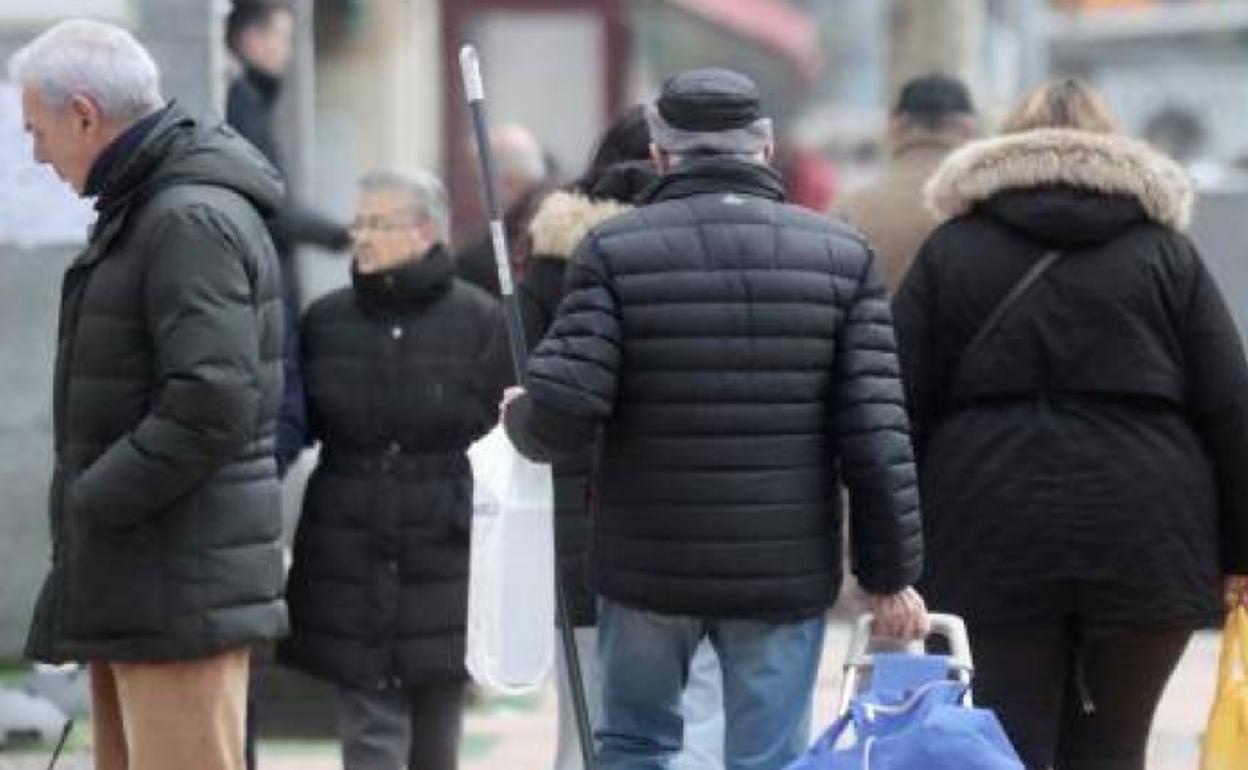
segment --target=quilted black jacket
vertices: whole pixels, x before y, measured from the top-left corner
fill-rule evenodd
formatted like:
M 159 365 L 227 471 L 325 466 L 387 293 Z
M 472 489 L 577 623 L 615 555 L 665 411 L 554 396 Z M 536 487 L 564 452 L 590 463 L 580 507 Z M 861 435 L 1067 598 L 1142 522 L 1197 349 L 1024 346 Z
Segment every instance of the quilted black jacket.
M 891 593 L 918 578 L 922 551 L 915 475 L 888 305 L 869 250 L 858 236 L 825 219 L 783 203 L 779 177 L 766 167 L 725 158 L 691 160 L 663 178 L 640 207 L 600 225 L 582 243 L 569 269 L 569 289 L 550 332 L 529 361 L 526 397 L 508 409 L 508 427 L 523 452 L 548 458 L 576 449 L 603 429 L 603 459 L 594 483 L 591 567 L 594 587 L 612 600 L 651 611 L 719 618 L 798 619 L 820 613 L 835 599 L 841 577 L 840 480 L 850 488 L 856 573 L 867 590 Z

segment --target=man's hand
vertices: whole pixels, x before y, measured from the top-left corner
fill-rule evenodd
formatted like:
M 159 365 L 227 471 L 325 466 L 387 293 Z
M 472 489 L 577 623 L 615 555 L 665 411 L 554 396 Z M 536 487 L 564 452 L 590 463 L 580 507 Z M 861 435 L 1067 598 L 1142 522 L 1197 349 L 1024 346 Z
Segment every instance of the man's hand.
M 510 404 L 520 397 L 524 395 L 525 391 L 523 387 L 514 386 L 504 389 L 502 400 L 500 406 L 500 419 L 505 420 L 507 410 Z
M 1225 578 L 1224 589 L 1224 603 L 1228 612 L 1232 611 L 1237 607 L 1243 607 L 1248 608 L 1248 575 L 1230 575 Z
M 926 638 L 930 631 L 930 622 L 925 604 L 921 596 L 910 586 L 894 594 L 888 595 L 869 595 L 869 605 L 874 618 L 874 623 L 872 631 L 875 635 L 903 640 L 921 640 Z

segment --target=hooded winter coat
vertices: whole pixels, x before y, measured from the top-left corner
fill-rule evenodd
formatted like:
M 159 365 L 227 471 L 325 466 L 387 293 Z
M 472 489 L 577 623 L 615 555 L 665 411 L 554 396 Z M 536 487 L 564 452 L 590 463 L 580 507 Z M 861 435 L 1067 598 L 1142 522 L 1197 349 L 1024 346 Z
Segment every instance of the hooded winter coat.
M 463 678 L 473 479 L 465 450 L 496 424 L 498 404 L 511 372 L 505 329 L 497 302 L 475 287 L 456 279 L 450 254 L 439 245 L 420 260 L 376 274 L 353 273 L 353 284 L 316 301 L 302 320 L 302 357 L 313 437 L 321 442 L 321 456 L 305 494 L 288 588 L 293 634 L 278 647 L 279 660 L 344 686 L 370 690 L 417 686 L 431 680 Z
M 1079 614 L 1089 626 L 1199 626 L 1219 619 L 1219 576 L 1248 569 L 1248 369 L 1238 335 L 1218 289 L 1184 231 L 1194 195 L 1180 168 L 1147 146 L 1124 137 L 1048 128 L 976 142 L 951 154 L 926 186 L 929 202 L 945 221 L 926 242 L 895 300 L 895 315 L 917 451 L 930 557 L 922 586 L 933 608 L 962 614 L 975 623 L 1023 623 Z M 1018 301 L 980 346 L 965 356 L 966 345 L 999 301 L 1039 258 L 1056 249 L 1064 254 Z
M 53 396 L 56 463 L 49 497 L 53 565 L 38 602 L 26 652 L 42 661 L 157 661 L 189 659 L 280 636 L 286 629 L 282 566 L 280 492 L 273 455 L 275 426 L 282 387 L 281 361 L 283 316 L 279 266 L 263 220 L 283 199 L 277 173 L 252 146 L 226 126 L 200 123 L 174 104 L 163 111 L 144 136 L 97 174 L 99 216 L 84 250 L 64 276 Z

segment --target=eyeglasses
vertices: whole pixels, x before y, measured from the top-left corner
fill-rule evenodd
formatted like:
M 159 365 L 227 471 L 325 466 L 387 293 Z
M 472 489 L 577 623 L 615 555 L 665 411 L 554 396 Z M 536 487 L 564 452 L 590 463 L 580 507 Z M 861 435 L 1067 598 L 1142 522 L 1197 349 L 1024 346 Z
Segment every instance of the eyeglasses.
M 376 217 L 357 217 L 351 224 L 349 229 L 354 232 L 364 231 L 397 232 L 414 229 L 421 223 L 414 219 L 406 217 L 399 218 L 378 216 Z

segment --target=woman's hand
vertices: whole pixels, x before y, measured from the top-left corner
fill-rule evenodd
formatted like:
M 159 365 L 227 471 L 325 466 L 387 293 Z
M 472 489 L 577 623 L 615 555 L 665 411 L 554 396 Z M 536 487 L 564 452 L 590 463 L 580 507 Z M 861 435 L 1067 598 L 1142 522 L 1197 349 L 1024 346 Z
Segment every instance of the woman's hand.
M 910 586 L 894 594 L 888 595 L 869 595 L 869 603 L 874 619 L 873 631 L 875 635 L 903 640 L 921 640 L 926 638 L 930 631 L 930 622 L 924 601 L 917 591 Z
M 1228 613 L 1238 607 L 1248 608 L 1248 575 L 1230 575 L 1225 578 L 1224 587 L 1224 602 Z

